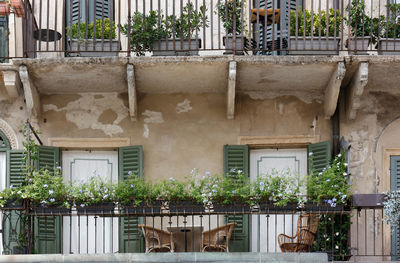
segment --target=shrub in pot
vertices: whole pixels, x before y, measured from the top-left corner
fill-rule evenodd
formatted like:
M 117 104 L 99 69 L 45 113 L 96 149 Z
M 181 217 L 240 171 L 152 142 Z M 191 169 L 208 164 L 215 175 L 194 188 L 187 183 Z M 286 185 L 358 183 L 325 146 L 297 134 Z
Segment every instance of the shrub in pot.
M 222 1 L 216 5 L 217 11 L 216 9 L 215 14 L 219 15 L 222 22 L 223 27 L 225 28 L 226 34 L 223 38 L 223 42 L 225 46 L 226 50 L 225 54 L 232 54 L 235 48 L 235 54 L 243 54 L 245 46 L 245 37 L 243 36 L 244 30 L 246 26 L 242 18 L 242 12 L 244 4 L 244 0 L 230 0 L 228 1 Z M 235 42 L 235 47 L 233 46 Z
M 105 56 L 117 56 L 120 48 L 120 44 L 116 37 L 116 27 L 114 22 L 113 24 L 109 18 L 104 18 L 104 20 L 98 19 L 94 22 L 86 24 L 85 22 L 75 23 L 70 27 L 65 28 L 67 29 L 66 35 L 68 38 L 72 36 L 72 39 L 66 41 L 69 46 L 69 51 L 73 51 L 68 55 L 73 56 L 104 57 Z M 92 39 L 95 37 L 95 41 Z
M 290 24 L 289 54 L 294 55 L 337 55 L 339 51 L 339 43 L 340 39 L 339 36 L 341 21 L 342 18 L 339 10 L 335 10 L 331 8 L 328 13 L 324 9 L 319 13 L 312 13 L 308 10 L 302 11 L 291 11 Z
M 382 15 L 377 22 L 378 25 L 380 25 L 377 35 L 379 36 L 378 50 L 378 54 L 383 55 L 398 55 L 400 52 L 400 26 L 399 22 L 400 8 L 400 4 L 390 4 L 386 7 L 389 9 L 390 16 L 386 18 Z

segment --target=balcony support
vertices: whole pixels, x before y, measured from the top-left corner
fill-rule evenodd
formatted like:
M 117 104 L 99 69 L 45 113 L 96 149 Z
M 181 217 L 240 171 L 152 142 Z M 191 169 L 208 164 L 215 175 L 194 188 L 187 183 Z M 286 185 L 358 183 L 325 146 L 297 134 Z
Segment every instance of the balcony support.
M 359 65 L 357 70 L 353 77 L 347 90 L 347 104 L 346 102 L 347 107 L 346 110 L 347 114 L 347 118 L 350 120 L 354 120 L 356 117 L 356 113 L 357 111 L 360 107 L 360 99 L 364 91 L 364 87 L 367 85 L 368 81 L 368 65 L 370 65 L 366 62 L 361 62 Z
M 129 113 L 132 121 L 136 121 L 137 113 L 137 96 L 135 80 L 134 68 L 133 64 L 127 64 L 127 79 L 128 91 L 129 109 Z
M 41 110 L 40 101 L 40 96 L 32 80 L 30 79 L 27 67 L 25 65 L 21 65 L 19 68 L 19 74 L 23 87 L 28 114 L 29 118 L 31 117 L 38 118 L 40 115 Z
M 13 101 L 18 97 L 21 92 L 21 85 L 19 76 L 17 72 L 15 71 L 3 71 L 3 78 L 5 87 L 8 97 L 10 101 Z
M 346 68 L 345 67 L 344 62 L 338 62 L 338 63 L 330 79 L 325 91 L 324 109 L 325 117 L 326 119 L 330 119 L 333 115 L 336 109 L 340 91 L 341 84 L 346 72 Z
M 237 72 L 237 62 L 235 61 L 231 61 L 230 63 L 229 61 L 228 77 L 227 98 L 227 119 L 234 119 L 235 101 L 236 78 Z

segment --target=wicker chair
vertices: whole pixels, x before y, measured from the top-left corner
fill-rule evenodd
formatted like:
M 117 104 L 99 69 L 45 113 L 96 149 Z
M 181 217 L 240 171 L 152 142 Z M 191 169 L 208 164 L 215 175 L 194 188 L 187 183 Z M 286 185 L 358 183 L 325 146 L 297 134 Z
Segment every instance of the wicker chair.
M 143 233 L 145 239 L 146 253 L 155 252 L 174 252 L 174 244 L 172 234 L 173 233 L 141 224 L 139 225 L 138 225 L 141 229 Z
M 315 238 L 318 226 L 319 220 L 319 215 L 315 214 L 304 214 L 299 217 L 297 227 L 297 232 L 295 236 L 290 236 L 283 234 L 278 234 L 278 240 L 280 248 L 282 252 L 310 252 Z
M 229 243 L 234 227 L 238 224 L 234 223 L 230 223 L 223 226 L 203 232 L 202 235 L 202 252 L 229 252 Z

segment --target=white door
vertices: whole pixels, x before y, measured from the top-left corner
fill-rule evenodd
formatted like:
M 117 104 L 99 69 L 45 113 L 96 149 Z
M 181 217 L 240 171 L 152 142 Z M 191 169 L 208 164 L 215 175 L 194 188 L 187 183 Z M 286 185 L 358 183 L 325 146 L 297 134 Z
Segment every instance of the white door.
M 0 191 L 1 191 L 6 188 L 6 153 L 4 152 L 0 152 Z M 2 237 L 0 240 L 0 254 L 2 254 L 3 250 L 3 248 Z M 2 222 L 2 213 L 0 213 L 0 222 Z
M 254 150 L 250 151 L 250 178 L 253 182 L 258 175 L 270 175 L 272 170 L 281 171 L 290 171 L 291 176 L 306 175 L 307 173 L 307 149 L 263 149 L 259 150 Z M 268 218 L 265 214 L 260 216 L 256 215 L 252 216 L 251 225 L 251 250 L 254 252 L 281 252 L 279 246 L 277 238 L 279 234 L 283 233 L 290 236 L 295 235 L 297 228 L 298 215 L 270 215 Z
M 118 251 L 118 219 L 90 216 L 78 216 L 74 215 L 71 217 L 63 217 L 63 253 L 67 254 L 71 253 L 75 254 L 96 253 L 114 253 Z M 114 151 L 62 151 L 62 163 L 64 179 L 67 183 L 71 181 L 76 183 L 83 182 L 94 176 L 99 176 L 107 181 L 118 182 L 118 152 Z

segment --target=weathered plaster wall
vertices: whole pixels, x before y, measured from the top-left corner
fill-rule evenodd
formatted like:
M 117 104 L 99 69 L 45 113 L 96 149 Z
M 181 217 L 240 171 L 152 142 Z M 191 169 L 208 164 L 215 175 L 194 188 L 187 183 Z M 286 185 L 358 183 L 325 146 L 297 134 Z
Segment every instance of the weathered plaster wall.
M 41 95 L 42 115 L 36 126 L 40 130 L 42 139 L 45 143 L 51 137 L 87 138 L 130 137 L 132 145 L 143 145 L 144 153 L 144 174 L 150 180 L 162 177 L 167 178 L 171 176 L 182 177 L 188 175 L 193 168 L 200 168 L 200 172 L 209 171 L 213 173 L 221 173 L 223 161 L 223 144 L 238 144 L 238 136 L 316 135 L 320 135 L 321 140 L 329 140 L 331 136 L 331 126 L 330 121 L 323 118 L 323 105 L 318 102 L 307 103 L 294 97 L 280 97 L 273 99 L 255 100 L 246 95 L 237 95 L 236 106 L 236 115 L 234 120 L 226 120 L 226 95 L 213 93 L 197 94 L 139 94 L 138 105 L 139 116 L 136 122 L 132 122 L 128 115 L 128 99 L 126 93 L 84 93 L 73 95 Z M 25 119 L 23 99 L 19 99 L 12 104 L 1 104 L 0 118 L 6 119 L 17 132 Z

